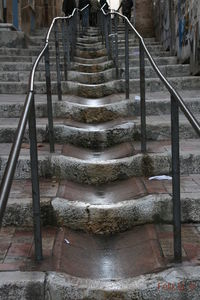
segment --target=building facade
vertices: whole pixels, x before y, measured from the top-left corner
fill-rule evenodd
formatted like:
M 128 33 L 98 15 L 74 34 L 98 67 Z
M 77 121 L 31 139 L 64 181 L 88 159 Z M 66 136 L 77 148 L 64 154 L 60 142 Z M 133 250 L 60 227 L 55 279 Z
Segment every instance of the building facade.
M 153 4 L 154 12 L 154 23 L 156 35 L 158 40 L 162 41 L 165 48 L 170 50 L 173 54 L 177 54 L 180 61 L 185 62 L 190 62 L 191 68 L 191 72 L 195 74 L 200 72 L 200 0 L 154 0 Z
M 44 27 L 49 25 L 53 17 L 61 14 L 62 0 L 0 0 L 0 5 L 1 11 L 0 18 L 2 22 L 12 23 L 16 28 L 28 33 L 36 28 Z M 3 19 L 3 12 L 7 13 Z

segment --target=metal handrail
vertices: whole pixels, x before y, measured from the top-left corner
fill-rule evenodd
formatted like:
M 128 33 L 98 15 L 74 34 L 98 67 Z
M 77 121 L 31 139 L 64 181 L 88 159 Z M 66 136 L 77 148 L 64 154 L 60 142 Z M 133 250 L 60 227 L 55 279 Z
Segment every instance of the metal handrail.
M 33 205 L 34 215 L 37 219 L 34 223 L 35 249 L 36 247 L 35 254 L 37 260 L 42 260 L 42 244 L 41 239 L 40 220 L 40 215 L 39 208 L 40 210 L 39 195 L 38 170 L 37 149 L 35 119 L 34 89 L 34 79 L 36 70 L 38 65 L 42 58 L 46 53 L 49 46 L 49 38 L 53 28 L 57 20 L 66 20 L 72 18 L 75 14 L 76 11 L 83 11 L 89 5 L 87 5 L 81 9 L 75 8 L 71 15 L 64 17 L 58 17 L 54 18 L 46 35 L 45 44 L 43 48 L 37 57 L 34 63 L 29 77 L 28 90 L 23 109 L 18 125 L 15 136 L 15 139 L 12 145 L 11 149 L 4 173 L 2 179 L 0 187 L 0 227 L 1 227 L 3 218 L 7 204 L 10 191 L 13 180 L 16 167 L 18 160 L 21 147 L 22 141 L 27 123 L 29 117 L 29 133 L 30 139 L 31 161 L 32 183 Z M 34 173 L 37 177 L 35 180 L 33 177 Z M 37 203 L 34 203 L 34 199 L 37 195 L 37 199 L 35 199 Z M 35 169 L 33 174 L 32 168 Z
M 127 17 L 115 11 L 105 12 L 103 4 L 101 11 L 105 19 L 106 27 L 107 23 L 106 19 L 108 15 L 113 15 L 115 19 L 118 16 L 125 20 L 125 84 L 126 98 L 129 98 L 129 68 L 128 45 L 128 33 L 129 29 L 128 26 L 132 29 L 139 40 L 140 60 L 140 92 L 141 98 L 140 102 L 141 124 L 141 151 L 146 154 L 146 119 L 145 86 L 145 53 L 154 70 L 169 92 L 171 96 L 171 137 L 172 159 L 172 188 L 173 210 L 174 245 L 174 257 L 176 262 L 182 262 L 181 231 L 181 214 L 180 191 L 180 169 L 179 146 L 179 108 L 180 108 L 198 135 L 200 136 L 200 125 L 198 121 L 189 109 L 182 98 L 176 90 L 169 82 L 162 73 L 148 50 L 142 37 L 130 22 Z M 105 33 L 106 37 L 104 38 L 108 40 L 108 33 L 107 35 L 108 28 L 106 28 Z M 118 73 L 118 65 L 116 65 L 116 77 Z M 110 51 L 108 42 L 106 42 L 106 47 L 108 44 L 108 52 Z M 116 49 L 118 52 L 118 45 L 116 45 Z M 116 21 L 115 23 L 115 32 L 116 30 Z M 114 33 L 117 37 L 117 32 Z M 118 62 L 118 57 L 116 59 Z
M 199 136 L 200 134 L 200 125 L 198 121 L 194 116 L 187 106 L 182 98 L 175 89 L 169 82 L 162 73 L 147 48 L 143 38 L 142 37 L 131 23 L 127 17 L 120 13 L 116 11 L 112 10 L 111 11 L 106 13 L 103 9 L 106 4 L 105 4 L 101 7 L 101 11 L 102 11 L 104 15 L 117 15 L 121 17 L 126 20 L 126 21 L 133 30 L 134 32 L 137 36 L 142 44 L 142 46 L 152 66 L 161 80 L 165 85 L 168 90 L 178 102 L 181 109 L 197 133 Z

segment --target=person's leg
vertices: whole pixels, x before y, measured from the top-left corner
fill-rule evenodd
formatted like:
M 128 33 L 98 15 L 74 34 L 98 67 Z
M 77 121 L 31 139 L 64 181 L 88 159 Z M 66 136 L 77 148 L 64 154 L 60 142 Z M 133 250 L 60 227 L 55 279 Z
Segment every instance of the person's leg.
M 89 9 L 87 8 L 83 10 L 82 15 L 82 22 L 83 30 L 84 30 L 88 27 L 89 23 Z

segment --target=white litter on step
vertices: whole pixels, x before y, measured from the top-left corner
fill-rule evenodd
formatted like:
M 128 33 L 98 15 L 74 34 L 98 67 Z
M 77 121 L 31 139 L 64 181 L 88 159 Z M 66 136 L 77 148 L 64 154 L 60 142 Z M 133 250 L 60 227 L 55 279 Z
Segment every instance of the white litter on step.
M 65 239 L 64 238 L 65 243 L 70 244 L 69 240 Z
M 172 180 L 172 177 L 170 176 L 164 175 L 160 175 L 158 176 L 154 176 L 149 178 L 149 180 Z
M 138 101 L 142 100 L 141 99 L 140 96 L 135 96 L 135 100 Z

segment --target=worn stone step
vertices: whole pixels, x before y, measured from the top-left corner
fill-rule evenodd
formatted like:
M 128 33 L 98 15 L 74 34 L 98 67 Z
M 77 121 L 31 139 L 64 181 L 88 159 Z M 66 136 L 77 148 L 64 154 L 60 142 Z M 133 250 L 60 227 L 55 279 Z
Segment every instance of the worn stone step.
M 140 115 L 139 111 L 140 101 L 136 98 L 140 96 L 136 94 L 130 94 L 130 100 L 125 99 L 125 94 L 115 94 L 113 95 L 98 99 L 82 99 L 81 97 L 70 95 L 63 95 L 62 101 L 58 101 L 56 94 L 52 96 L 53 104 L 54 117 L 69 118 L 77 119 L 77 121 L 89 123 L 96 123 L 108 120 L 111 120 L 118 116 L 127 116 L 130 112 L 136 116 Z M 169 93 L 165 92 L 146 93 L 146 111 L 147 115 L 151 115 L 170 114 L 170 98 Z M 25 100 L 26 95 L 2 94 L 0 97 L 0 117 L 6 118 L 7 117 L 19 117 Z M 182 91 L 179 91 L 190 110 L 194 113 L 199 114 L 200 112 L 199 103 L 199 90 L 189 91 Z M 45 94 L 38 94 L 35 96 L 36 106 L 36 112 L 38 117 L 47 117 L 46 103 L 47 99 Z
M 84 58 L 76 56 L 74 56 L 74 60 L 73 58 L 74 62 L 75 62 L 83 64 L 96 64 L 108 61 L 108 57 L 106 56 L 99 57 L 97 58 Z
M 87 43 L 92 44 L 98 42 L 102 42 L 102 37 L 100 36 L 93 36 L 89 37 L 83 36 L 85 37 L 77 37 L 77 42 L 80 43 Z
M 100 72 L 107 69 L 112 68 L 114 64 L 112 60 L 108 61 L 107 61 L 96 64 L 84 64 L 72 62 L 71 63 L 69 70 L 76 70 L 82 72 L 90 73 L 95 72 Z M 22 61 L 12 62 L 8 62 L 0 63 L 0 71 L 31 71 L 32 67 L 32 62 L 23 62 L 23 58 L 22 57 Z M 56 65 L 55 60 L 50 62 L 50 69 L 54 71 L 56 70 Z M 43 62 L 38 65 L 37 70 L 40 71 L 44 71 L 45 69 L 45 65 Z M 61 70 L 64 70 L 64 67 L 63 60 L 61 64 L 60 63 Z
M 93 45 L 89 44 L 85 44 L 77 43 L 76 45 L 76 49 L 78 49 L 82 51 L 93 51 L 91 50 L 95 51 L 103 49 L 105 49 L 105 46 L 100 42 L 96 43 L 91 44 Z
M 116 72 L 114 68 L 110 69 L 97 72 L 85 73 L 87 72 L 68 71 L 68 80 L 88 84 L 98 84 L 107 82 L 113 80 L 116 76 Z M 189 65 L 171 65 L 169 66 L 160 66 L 159 68 L 163 75 L 167 77 L 184 76 L 190 76 L 190 69 Z M 15 81 L 17 82 L 22 81 L 28 81 L 30 72 L 26 71 L 17 72 L 12 71 L 8 72 L 0 72 L 0 81 L 6 81 L 10 82 Z M 129 68 L 129 75 L 130 79 L 140 78 L 140 72 L 139 67 Z M 152 67 L 147 66 L 145 70 L 145 74 L 146 78 L 156 77 L 156 74 Z M 35 75 L 35 81 L 45 81 L 45 72 L 39 71 Z M 125 69 L 121 68 L 119 71 L 121 79 L 125 79 Z M 57 79 L 57 74 L 54 70 L 51 73 L 51 80 L 56 81 Z M 64 81 L 64 72 L 61 72 L 61 77 Z
M 75 55 L 84 58 L 90 58 L 102 56 L 107 54 L 107 53 L 106 49 L 98 50 L 97 50 L 94 48 L 92 48 L 90 52 L 89 48 L 85 48 L 85 50 L 81 49 L 80 50 L 77 46 L 76 50 Z M 157 45 L 155 46 L 148 46 L 148 49 L 152 55 L 161 56 L 170 56 L 170 54 L 168 51 L 164 51 L 162 46 L 157 46 Z M 139 55 L 139 48 L 137 47 L 129 47 L 129 57 Z M 119 56 L 124 55 L 125 53 L 125 48 L 123 47 L 119 47 L 118 50 Z M 51 52 L 54 53 L 54 51 Z
M 153 51 L 150 52 L 153 58 L 156 57 L 156 58 L 159 57 L 172 57 L 174 56 L 170 54 L 169 51 L 155 51 L 157 50 Z M 139 51 L 135 50 L 135 51 L 131 53 L 129 51 L 129 59 L 138 58 L 139 58 Z M 125 59 L 125 52 L 122 48 L 121 53 L 122 54 L 118 54 L 120 55 L 118 56 L 120 60 Z
M 156 41 L 145 41 L 145 43 L 147 46 L 147 48 L 150 44 L 150 46 L 154 46 L 156 45 L 161 46 L 161 43 Z M 139 46 L 139 40 L 129 39 L 129 46 Z M 118 45 L 119 47 L 123 45 L 125 45 L 125 39 L 120 39 L 122 38 L 118 39 Z M 113 37 L 113 44 L 115 40 Z
M 33 63 L 34 59 L 33 57 L 29 56 L 16 56 L 0 55 L 0 61 L 1 63 L 6 62 L 20 62 L 20 63 L 24 61 L 25 62 L 29 62 Z
M 154 61 L 159 65 L 173 65 L 177 64 L 177 57 L 172 56 L 170 57 L 154 57 Z M 129 60 L 129 65 L 130 67 L 139 66 L 139 59 L 135 59 L 131 58 Z M 119 58 L 119 66 L 124 68 L 125 66 L 125 60 L 121 58 L 120 60 Z M 145 66 L 147 66 L 151 65 L 148 59 L 145 59 Z
M 120 117 L 125 117 L 131 115 L 136 117 L 140 115 L 140 101 L 138 100 L 139 94 L 130 94 L 130 100 L 125 99 L 125 94 L 114 94 L 112 95 L 98 99 L 83 99 L 80 97 L 72 95 L 63 95 L 62 101 L 58 101 L 57 95 L 52 95 L 53 103 L 53 114 L 55 118 L 71 118 L 79 122 L 92 123 L 98 123 L 113 120 Z M 168 92 L 154 92 L 152 93 L 146 92 L 146 112 L 147 116 L 170 114 L 171 110 L 170 101 L 170 96 Z M 0 118 L 12 118 L 19 117 L 22 111 L 26 95 L 2 94 L 0 97 Z M 200 112 L 200 103 L 199 90 L 182 90 L 177 92 L 181 95 L 187 106 L 198 119 Z M 36 113 L 38 117 L 47 117 L 47 98 L 45 94 L 35 94 L 36 108 Z
M 81 42 L 77 42 L 76 44 L 77 48 L 84 50 L 89 50 L 91 47 L 91 43 Z M 160 49 L 163 50 L 163 46 L 158 42 L 153 42 L 149 43 L 146 43 L 148 50 L 150 47 L 150 49 L 156 46 Z M 92 46 L 96 51 L 96 49 L 100 49 L 104 47 L 105 47 L 103 42 L 101 41 L 93 43 L 92 42 Z M 130 40 L 129 39 L 129 43 L 130 51 L 132 47 L 137 47 L 139 46 L 139 42 L 138 41 Z M 125 44 L 125 39 L 124 41 L 123 39 L 118 41 L 118 45 L 119 49 L 123 47 Z M 114 46 L 115 48 L 115 40 L 113 37 L 112 43 Z M 51 42 L 52 48 L 55 47 L 55 44 Z M 61 43 L 63 42 L 61 41 L 60 41 Z
M 76 85 L 74 82 L 73 85 L 69 82 L 63 84 L 63 90 L 67 93 L 72 93 L 83 97 L 90 98 L 97 98 L 109 95 L 113 93 L 124 92 L 125 90 L 125 83 L 123 79 L 117 80 L 101 84 L 95 85 L 78 84 L 75 90 Z M 200 85 L 200 78 L 192 76 L 186 76 L 184 77 L 169 77 L 169 81 L 175 88 L 182 89 L 198 89 Z M 166 90 L 166 89 L 162 82 L 157 78 L 146 78 L 146 90 L 151 92 L 158 91 Z M 139 92 L 140 88 L 139 83 L 139 79 L 130 79 L 130 93 L 134 93 Z M 72 91 L 73 86 L 74 88 Z
M 109 60 L 102 62 L 97 63 L 95 64 L 91 62 L 94 60 L 90 59 L 88 63 L 71 62 L 70 70 L 77 70 L 81 72 L 99 72 L 112 67 L 114 66 L 113 60 Z M 13 57 L 13 56 L 8 59 L 12 58 L 18 61 L 11 61 L 13 62 L 5 61 L 8 57 L 2 57 L 2 60 L 5 62 L 0 63 L 0 71 L 30 71 L 32 67 L 32 60 L 30 57 L 26 57 L 31 62 L 24 62 L 24 57 Z M 174 65 L 178 62 L 176 57 L 168 57 L 158 58 L 159 57 L 155 58 L 155 62 L 159 65 Z M 134 67 L 139 66 L 139 58 L 138 60 L 134 59 L 130 59 L 132 60 L 129 60 L 129 65 L 130 67 Z M 53 59 L 50 64 L 51 70 L 56 70 L 56 68 L 55 59 Z M 43 62 L 38 65 L 37 70 L 44 70 L 45 66 Z M 124 68 L 125 66 L 125 62 L 121 60 L 119 62 L 119 67 Z M 149 61 L 146 58 L 145 63 L 145 65 L 148 66 L 150 65 Z M 61 64 L 61 69 L 64 69 L 63 62 L 63 60 Z M 1 60 L 1 56 L 0 59 Z
M 163 140 L 170 139 L 171 133 L 171 122 L 170 115 L 165 114 L 167 115 L 157 116 L 147 116 L 146 120 L 146 124 L 147 128 L 146 129 L 147 139 L 150 140 L 156 140 L 160 141 Z M 179 122 L 179 128 L 180 138 L 186 140 L 192 138 L 198 138 L 198 136 L 192 126 L 189 122 L 184 115 L 180 115 Z M 141 121 L 139 117 L 135 117 L 137 118 L 134 118 L 135 126 L 135 136 L 141 137 L 140 136 L 140 125 Z M 198 120 L 200 119 L 200 115 L 196 116 Z
M 55 141 L 60 144 L 70 142 L 76 145 L 87 147 L 102 148 L 111 146 L 123 142 L 140 140 L 140 117 L 135 116 L 129 112 L 129 118 L 126 117 L 117 119 L 116 117 L 110 120 L 105 115 L 102 119 L 103 123 L 95 123 L 95 118 L 93 118 L 94 121 L 90 123 L 84 123 L 69 119 L 54 119 L 54 127 Z M 147 140 L 163 140 L 170 139 L 171 133 L 171 122 L 170 115 L 166 114 L 162 116 L 147 116 L 146 121 Z M 0 142 L 10 142 L 13 140 L 18 120 L 14 118 L 1 118 L 0 131 Z M 180 115 L 179 130 L 180 138 L 183 139 L 197 138 L 198 136 L 184 115 Z M 38 142 L 43 142 L 48 141 L 47 119 L 41 117 L 37 122 Z M 25 141 L 28 141 L 28 131 L 25 136 Z
M 168 223 L 172 222 L 172 182 L 164 180 L 160 182 L 153 180 L 150 181 L 145 177 L 132 178 L 98 186 L 82 185 L 67 181 L 62 181 L 58 190 L 57 197 L 52 200 L 52 204 L 56 217 L 59 223 L 76 230 L 81 230 L 88 231 L 99 234 L 112 233 L 129 229 L 137 225 L 151 223 L 159 223 L 157 222 Z M 198 208 L 200 199 L 199 194 L 199 175 L 192 175 L 190 176 L 181 176 L 181 210 L 182 222 L 200 222 L 200 216 Z M 190 188 L 187 184 L 191 184 Z M 159 189 L 159 194 L 156 193 Z
M 96 125 L 83 123 L 71 120 L 60 120 L 54 119 L 54 129 L 55 141 L 60 144 L 64 144 L 70 142 L 74 144 L 85 147 L 96 148 L 102 148 L 106 147 L 123 142 L 129 141 L 134 134 L 134 121 L 130 118 L 125 118 L 121 119 L 118 119 Z M 8 143 L 13 141 L 18 121 L 18 119 L 12 118 L 7 119 L 1 118 L 0 131 L 0 142 Z M 43 142 L 48 141 L 47 119 L 41 118 L 37 120 L 37 136 L 38 142 Z M 24 137 L 24 141 L 28 141 L 28 128 Z
M 80 57 L 83 58 L 95 58 L 102 57 L 107 55 L 107 51 L 104 47 L 104 49 L 94 51 L 94 49 L 91 49 L 91 51 L 87 50 L 86 51 L 82 50 L 80 50 L 76 48 L 75 53 L 75 55 Z
M 36 56 L 40 53 L 40 49 L 26 49 L 14 48 L 10 48 L 0 47 L 0 53 L 1 57 L 3 55 L 10 56 L 14 55 L 15 56 Z
M 113 93 L 121 93 L 125 91 L 125 82 L 122 78 L 121 80 L 110 81 L 106 83 L 96 84 L 84 84 L 70 81 L 66 82 L 62 82 L 62 90 L 64 94 L 72 94 L 87 98 L 96 98 L 103 97 L 109 95 Z M 180 90 L 183 89 L 198 89 L 200 85 L 200 78 L 197 76 L 185 76 L 183 77 L 169 77 L 168 79 L 171 84 L 176 88 Z M 27 82 L 0 82 L 0 93 L 5 94 L 9 92 L 11 94 L 23 94 L 27 92 Z M 166 89 L 163 83 L 157 78 L 146 78 L 146 90 L 151 92 L 160 91 L 165 91 Z M 140 90 L 139 79 L 130 79 L 130 93 L 138 93 Z M 35 87 L 36 93 L 42 94 L 46 92 L 46 84 L 43 82 L 39 82 L 35 81 Z M 53 94 L 57 94 L 57 82 L 52 81 L 51 85 Z
M 147 152 L 145 155 L 140 153 L 140 144 L 134 143 L 134 147 L 136 154 L 120 158 L 120 152 L 110 148 L 107 154 L 111 159 L 101 160 L 101 153 L 108 150 L 100 150 L 92 152 L 90 150 L 78 148 L 77 151 L 65 152 L 61 145 L 56 147 L 56 151 L 53 155 L 49 153 L 49 146 L 38 145 L 38 158 L 39 176 L 47 178 L 55 177 L 59 179 L 66 179 L 75 182 L 91 184 L 101 184 L 129 178 L 133 176 L 141 176 L 170 175 L 172 171 L 171 166 L 171 158 L 170 141 L 163 141 L 162 143 L 158 142 L 148 142 Z M 181 173 L 182 175 L 193 174 L 199 174 L 200 170 L 199 140 L 188 140 L 187 145 L 183 139 L 180 143 L 180 159 Z M 26 179 L 30 178 L 30 155 L 28 147 L 24 145 L 21 151 L 15 174 L 15 179 Z M 10 144 L 1 144 L 0 167 L 0 177 L 3 174 L 7 160 L 10 146 Z M 111 158 L 117 153 L 117 158 Z
M 0 55 L 3 56 L 13 56 L 11 55 L 18 56 L 36 56 L 40 53 L 41 49 L 35 48 L 37 49 L 28 48 L 30 49 L 11 48 L 0 48 Z M 94 58 L 104 56 L 106 55 L 106 50 L 105 48 L 100 50 L 94 51 L 93 49 L 90 51 L 83 51 L 76 49 L 75 52 L 77 56 L 80 56 L 84 58 Z M 55 57 L 56 53 L 56 51 L 55 50 L 51 50 L 50 53 L 50 57 L 53 56 Z M 60 54 L 63 55 L 63 49 L 60 49 Z
M 89 73 L 73 71 L 69 71 L 68 74 L 68 80 L 70 81 L 79 82 L 85 84 L 98 84 L 106 82 L 111 80 L 116 77 L 115 76 L 115 70 L 113 69 L 109 69 L 111 70 L 106 70 L 101 72 L 95 73 Z M 3 71 L 5 72 L 0 72 L 0 81 L 3 82 L 24 82 L 29 80 L 29 76 L 30 72 L 26 71 L 16 72 L 7 72 Z M 45 82 L 45 72 L 43 71 L 37 71 L 35 75 L 35 79 L 36 81 Z M 51 80 L 56 82 L 57 78 L 57 74 L 54 70 L 51 73 Z M 60 74 L 63 81 L 65 80 L 64 77 L 64 72 L 61 72 Z
M 188 65 L 168 65 L 164 66 L 160 65 L 159 68 L 163 75 L 168 78 L 169 77 L 173 77 L 177 76 L 177 77 L 181 76 L 181 77 L 190 75 L 190 66 Z M 140 76 L 140 71 L 139 67 L 135 67 L 135 68 L 130 67 L 129 70 L 129 75 L 130 79 L 139 78 Z M 156 73 L 152 67 L 147 66 L 145 69 L 145 77 L 147 78 L 156 77 Z M 125 69 L 121 68 L 120 71 L 121 78 L 125 78 Z
M 78 43 L 77 41 L 76 47 L 77 49 L 84 50 L 89 50 L 93 49 L 93 51 L 101 50 L 102 49 L 106 47 L 101 43 L 103 42 L 97 42 L 90 44 L 84 43 Z M 35 50 L 42 49 L 43 45 L 44 46 L 42 42 L 40 43 L 29 46 L 28 50 L 29 49 L 33 49 Z M 55 50 L 55 42 L 49 42 L 49 49 L 50 51 Z M 59 40 L 59 47 L 60 51 L 63 51 L 64 47 L 63 45 L 63 41 L 61 40 Z
M 148 49 L 150 53 L 156 53 L 163 52 L 164 50 L 163 46 L 161 45 L 148 45 L 147 48 Z M 129 57 L 132 54 L 139 53 L 139 47 L 137 46 L 129 46 Z M 125 46 L 120 45 L 122 46 L 118 47 L 118 51 L 119 55 L 125 53 Z M 170 53 L 167 51 L 166 51 L 166 52 Z
M 36 56 L 10 56 L 0 55 L 0 70 L 6 70 L 6 69 L 10 72 L 12 63 L 14 67 L 14 71 L 16 67 L 19 70 L 24 69 L 23 65 L 25 65 L 26 66 L 28 62 L 30 62 L 32 67 L 32 65 L 36 58 Z M 110 63 L 109 64 L 113 61 L 109 60 L 106 56 L 102 57 L 90 59 L 75 57 L 73 62 L 71 62 L 71 67 L 72 69 L 77 67 L 77 64 L 82 65 L 84 69 L 84 65 L 91 65 L 91 69 L 95 68 L 94 67 L 93 65 L 105 64 Z M 177 62 L 177 58 L 172 56 L 173 57 L 169 57 L 165 56 L 167 57 L 153 57 L 157 64 L 165 65 L 163 64 L 176 64 Z M 139 66 L 139 59 L 137 58 L 130 57 L 129 62 L 130 67 Z M 125 67 L 125 63 L 124 56 L 119 56 L 119 66 L 123 68 Z M 53 63 L 53 69 L 55 69 L 56 58 L 51 56 L 50 62 L 51 66 Z M 41 69 L 40 65 L 44 65 L 44 59 L 42 59 L 38 67 L 39 71 Z M 64 62 L 63 57 L 61 57 L 61 66 L 63 69 L 63 64 Z M 146 58 L 145 63 L 146 65 L 150 65 L 149 61 Z M 17 67 L 14 66 L 18 63 Z M 90 67 L 87 72 L 89 72 Z
M 114 67 L 114 64 L 112 60 L 106 60 L 108 61 L 98 63 L 96 64 L 89 63 L 87 64 L 84 63 L 84 64 L 76 62 L 77 63 L 72 63 L 70 67 L 71 67 L 71 70 L 76 70 L 80 72 L 92 73 L 99 72 L 109 69 Z
M 41 202 L 42 222 L 46 225 L 52 225 L 51 222 L 58 225 L 63 225 L 76 230 L 80 229 L 98 234 L 113 233 L 126 230 L 138 225 L 157 222 L 168 223 L 172 223 L 172 199 L 171 195 L 172 187 L 172 180 L 167 180 L 159 181 L 151 180 L 147 177 L 133 177 L 131 178 L 107 184 L 95 185 L 80 184 L 66 180 L 63 180 L 59 182 L 54 179 L 40 179 L 41 193 Z M 17 180 L 13 183 L 8 204 L 3 222 L 3 226 L 7 226 L 12 225 L 29 227 L 33 225 L 32 217 L 31 180 Z M 200 184 L 198 175 L 189 175 L 187 176 L 181 176 L 181 196 L 182 222 L 200 222 L 200 215 L 198 207 L 200 199 L 199 194 Z M 159 189 L 160 194 L 156 193 Z

